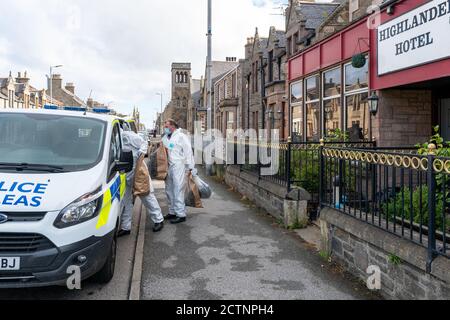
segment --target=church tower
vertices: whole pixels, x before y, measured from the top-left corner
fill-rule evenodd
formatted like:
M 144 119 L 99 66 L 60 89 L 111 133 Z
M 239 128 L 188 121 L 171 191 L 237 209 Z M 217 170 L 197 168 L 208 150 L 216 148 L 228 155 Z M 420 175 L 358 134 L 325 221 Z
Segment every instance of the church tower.
M 172 97 L 169 106 L 167 114 L 165 117 L 166 119 L 171 118 L 178 122 L 181 128 L 186 128 L 187 122 L 187 115 L 189 102 L 191 95 L 191 63 L 172 63 Z

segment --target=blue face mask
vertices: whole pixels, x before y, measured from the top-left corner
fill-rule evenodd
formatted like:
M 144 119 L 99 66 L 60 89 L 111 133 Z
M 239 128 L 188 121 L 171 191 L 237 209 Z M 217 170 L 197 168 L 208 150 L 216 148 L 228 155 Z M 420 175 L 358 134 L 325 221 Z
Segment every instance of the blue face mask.
M 165 134 L 167 135 L 171 135 L 172 133 L 172 132 L 169 128 L 165 128 Z

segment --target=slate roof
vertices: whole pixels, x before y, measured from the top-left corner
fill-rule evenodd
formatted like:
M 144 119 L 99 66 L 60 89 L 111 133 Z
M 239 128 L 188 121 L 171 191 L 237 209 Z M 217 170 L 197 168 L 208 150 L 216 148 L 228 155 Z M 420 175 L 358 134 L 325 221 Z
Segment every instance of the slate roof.
M 15 90 L 16 94 L 19 93 L 23 93 L 26 87 L 26 85 L 21 83 L 16 83 L 15 86 Z
M 2 87 L 6 86 L 9 79 L 10 78 L 0 78 L 0 87 Z
M 69 106 L 73 105 L 73 102 L 75 102 L 81 105 L 82 106 L 86 106 L 86 103 L 80 98 L 76 95 L 69 91 L 64 88 L 59 88 L 58 90 L 62 91 L 64 96 L 60 97 L 59 101 L 64 105 Z M 54 101 L 58 99 L 53 98 Z M 56 91 L 54 88 L 54 92 Z
M 225 74 L 232 69 L 239 65 L 239 62 L 237 61 L 230 62 L 226 61 L 213 61 L 212 64 L 211 76 L 213 80 L 213 84 Z
M 302 2 L 296 6 L 295 10 L 296 9 L 298 16 L 306 20 L 306 29 L 315 29 L 319 27 L 327 17 L 335 11 L 339 7 L 339 3 L 310 3 Z
M 72 99 L 83 106 L 86 106 L 85 102 L 80 98 L 76 95 L 69 91 L 64 88 L 61 88 L 62 91 L 71 96 L 72 96 Z

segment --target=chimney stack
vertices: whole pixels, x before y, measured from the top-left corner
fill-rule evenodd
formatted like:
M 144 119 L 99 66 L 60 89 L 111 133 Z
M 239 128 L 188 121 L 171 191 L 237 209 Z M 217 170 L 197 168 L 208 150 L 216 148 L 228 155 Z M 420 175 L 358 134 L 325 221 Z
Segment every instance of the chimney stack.
M 73 94 L 75 93 L 75 87 L 73 83 L 67 83 L 65 87 L 65 89 Z
M 247 44 L 245 46 L 245 58 L 248 59 L 251 55 L 252 50 L 254 42 L 254 37 L 251 37 L 247 38 Z
M 62 78 L 60 74 L 53 74 L 52 77 L 53 78 L 48 81 L 53 81 L 52 82 L 52 88 L 53 90 L 62 89 Z M 49 83 L 48 88 L 50 88 L 50 82 Z
M 29 81 L 29 77 L 28 79 L 27 74 L 26 70 L 22 76 L 22 73 L 20 72 L 18 72 L 18 77 L 16 78 L 16 82 L 22 84 L 27 84 Z

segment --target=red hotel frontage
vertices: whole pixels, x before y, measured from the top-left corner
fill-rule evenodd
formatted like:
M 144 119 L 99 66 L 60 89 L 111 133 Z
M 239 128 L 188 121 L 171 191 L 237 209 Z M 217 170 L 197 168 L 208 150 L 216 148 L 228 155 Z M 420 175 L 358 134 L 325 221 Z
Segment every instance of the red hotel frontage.
M 339 129 L 348 132 L 350 141 L 375 139 L 380 146 L 408 146 L 429 140 L 434 125 L 440 125 L 442 134 L 446 140 L 450 140 L 450 0 L 402 0 L 383 2 L 380 12 L 353 22 L 349 26 L 313 45 L 290 59 L 288 64 L 291 113 L 291 133 L 294 141 L 316 141 L 329 135 L 331 130 Z M 379 98 L 378 110 L 375 114 L 370 113 L 368 100 L 371 96 Z M 365 57 L 367 63 L 353 64 L 351 59 L 356 56 Z

